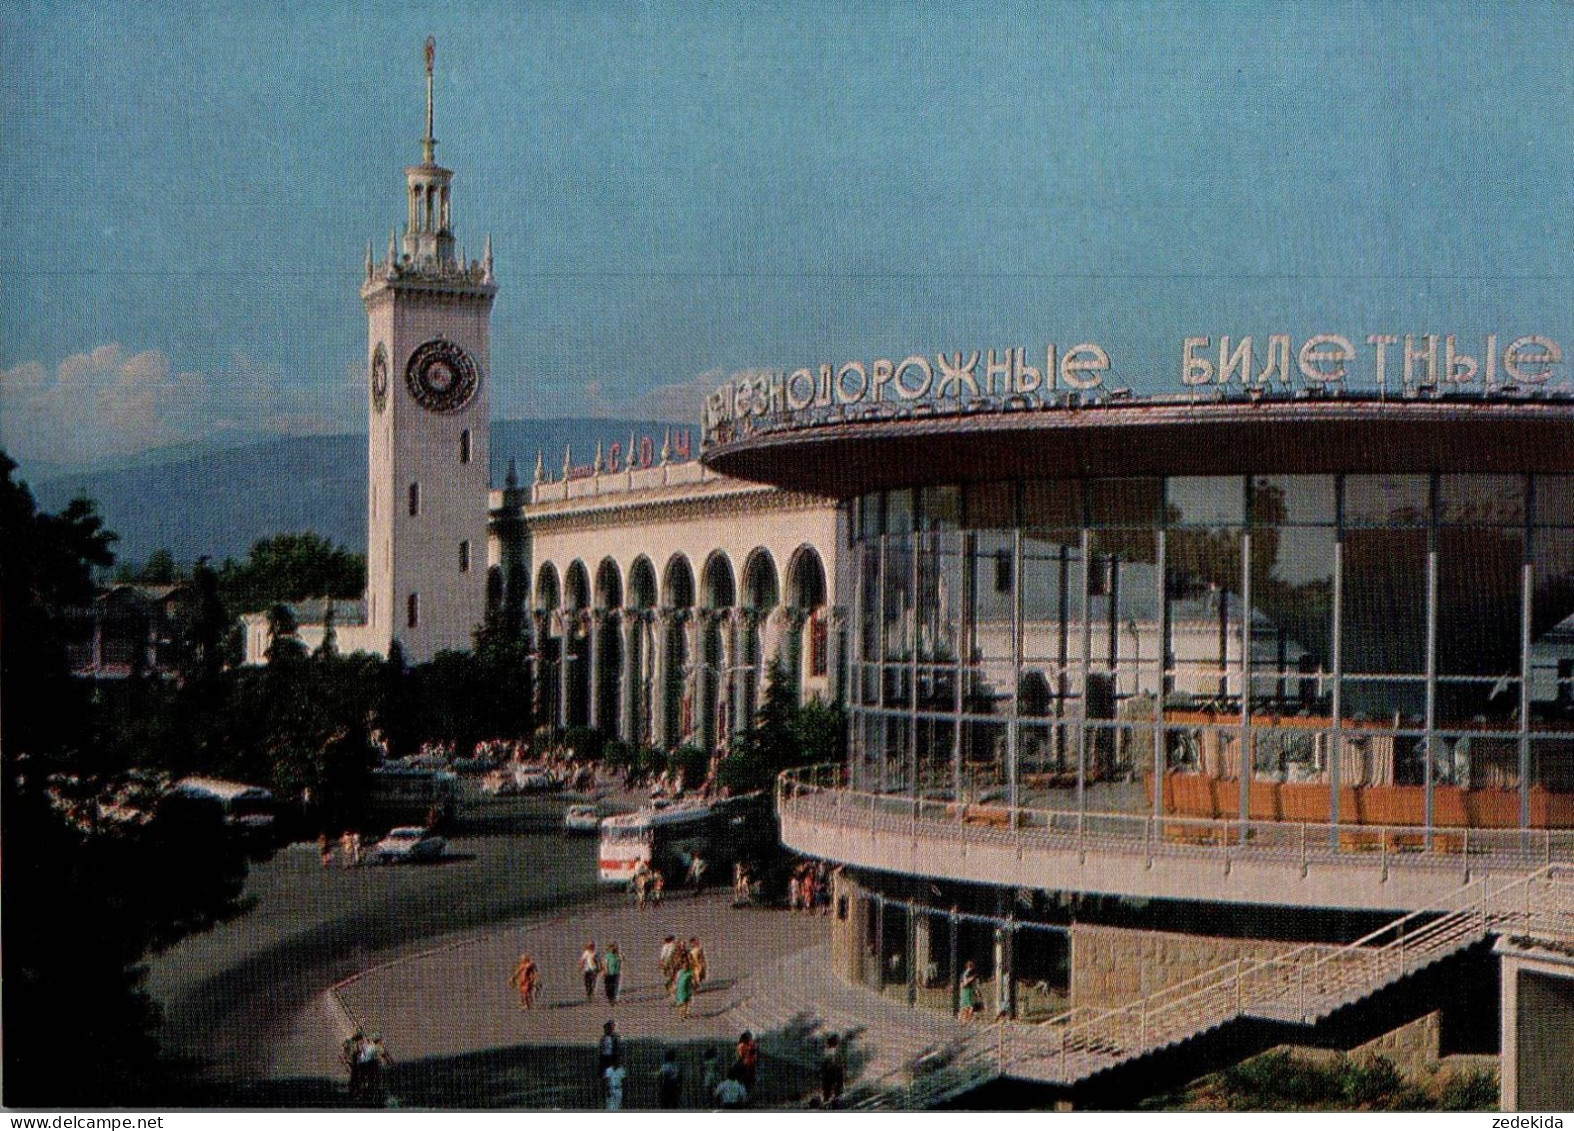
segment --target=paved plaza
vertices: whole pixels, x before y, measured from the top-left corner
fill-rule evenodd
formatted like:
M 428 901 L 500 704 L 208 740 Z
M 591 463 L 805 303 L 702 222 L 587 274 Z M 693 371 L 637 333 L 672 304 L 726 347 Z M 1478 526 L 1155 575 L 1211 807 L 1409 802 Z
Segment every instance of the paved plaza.
M 343 1078 L 338 1046 L 355 1024 L 381 1034 L 394 1062 L 387 1083 L 396 1104 L 417 1107 L 589 1108 L 601 1104 L 595 1053 L 605 1020 L 616 1018 L 630 1072 L 627 1107 L 655 1107 L 655 1075 L 665 1049 L 676 1049 L 686 1077 L 685 1106 L 710 1106 L 700 1095 L 703 1050 L 713 1048 L 723 1073 L 731 1065 L 733 1046 L 743 1028 L 758 1027 L 763 1050 L 757 1106 L 801 1104 L 816 1084 L 812 1053 L 828 1026 L 810 998 L 837 992 L 826 969 L 829 921 L 822 917 L 754 907 L 733 908 L 725 891 L 697 896 L 682 892 L 658 907 L 639 909 L 610 893 L 557 916 L 495 927 L 365 970 L 314 999 L 275 1058 L 272 1075 L 277 1078 Z M 710 972 L 687 1021 L 679 1018 L 666 993 L 657 960 L 665 934 L 702 939 Z M 593 938 L 602 950 L 615 941 L 625 958 L 622 992 L 616 1008 L 608 1006 L 601 986 L 587 1005 L 577 964 L 580 949 Z M 543 974 L 536 1009 L 525 1011 L 508 979 L 521 953 L 532 953 Z M 792 987 L 777 983 L 792 972 Z

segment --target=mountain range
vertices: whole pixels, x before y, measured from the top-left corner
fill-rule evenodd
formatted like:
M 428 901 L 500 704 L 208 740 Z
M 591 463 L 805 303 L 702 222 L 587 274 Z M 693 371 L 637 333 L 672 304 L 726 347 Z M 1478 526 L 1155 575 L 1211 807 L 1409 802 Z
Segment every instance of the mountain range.
M 367 438 L 364 433 L 282 438 L 148 455 L 122 466 L 67 471 L 35 464 L 21 469 L 43 509 L 56 511 L 80 494 L 96 500 L 109 528 L 121 537 L 115 549 L 120 562 L 140 563 L 158 549 L 167 549 L 179 564 L 202 557 L 242 559 L 256 540 L 278 533 L 312 531 L 361 553 L 366 543 Z M 652 437 L 658 452 L 667 430 L 689 431 L 697 455 L 698 428 L 664 422 L 593 418 L 494 421 L 491 431 L 491 483 L 501 487 L 511 458 L 516 461 L 521 482 L 530 483 L 539 451 L 550 474 L 560 476 L 566 446 L 578 466 L 592 463 L 597 443 L 627 445 L 630 434 Z

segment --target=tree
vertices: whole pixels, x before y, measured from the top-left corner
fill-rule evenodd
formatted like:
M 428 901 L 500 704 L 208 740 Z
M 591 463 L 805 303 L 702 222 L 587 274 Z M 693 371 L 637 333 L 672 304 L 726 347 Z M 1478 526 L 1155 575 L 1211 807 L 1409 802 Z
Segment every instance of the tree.
M 0 451 L 0 616 L 7 636 L 0 662 L 0 697 L 5 704 L 0 840 L 6 865 L 0 912 L 9 924 L 3 958 L 5 1048 L 4 1103 L 12 1106 L 135 1105 L 151 1098 L 160 1075 L 152 1032 L 158 1010 L 140 987 L 143 956 L 244 910 L 245 857 L 220 824 L 185 821 L 160 812 L 121 822 L 105 822 L 100 814 L 128 754 L 103 728 L 104 711 L 91 683 L 71 678 L 65 648 L 70 612 L 93 599 L 92 572 L 114 565 L 113 541 L 90 501 L 77 499 L 58 515 L 41 513 L 27 487 L 13 478 L 15 463 Z
M 262 611 L 275 604 L 301 601 L 310 598 L 356 599 L 365 590 L 365 558 L 312 532 L 279 534 L 254 543 L 246 560 L 238 564 L 228 559 L 219 572 L 221 589 L 229 606 L 237 614 Z

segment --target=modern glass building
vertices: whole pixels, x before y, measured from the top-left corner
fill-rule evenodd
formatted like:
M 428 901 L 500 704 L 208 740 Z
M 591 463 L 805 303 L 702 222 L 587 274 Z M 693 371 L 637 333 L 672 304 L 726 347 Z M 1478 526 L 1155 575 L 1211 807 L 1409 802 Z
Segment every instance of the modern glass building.
M 1574 414 L 1567 403 L 1480 398 L 1387 400 L 1348 398 L 1215 401 L 1112 401 L 1039 411 L 872 418 L 763 419 L 718 429 L 705 458 L 722 471 L 849 499 L 852 541 L 837 592 L 850 617 L 848 700 L 853 722 L 846 781 L 853 789 L 971 807 L 967 819 L 1018 825 L 1040 810 L 1431 829 L 1574 828 Z

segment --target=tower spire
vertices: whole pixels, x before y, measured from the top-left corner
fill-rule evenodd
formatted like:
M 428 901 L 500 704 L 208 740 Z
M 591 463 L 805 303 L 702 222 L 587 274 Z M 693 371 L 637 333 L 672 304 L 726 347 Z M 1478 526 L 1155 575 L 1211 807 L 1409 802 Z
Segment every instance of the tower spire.
M 423 140 L 423 164 L 430 165 L 435 164 L 435 147 L 437 143 L 433 134 L 434 112 L 434 86 L 433 82 L 436 40 L 434 36 L 429 35 L 425 42 L 426 94 L 426 131 Z

